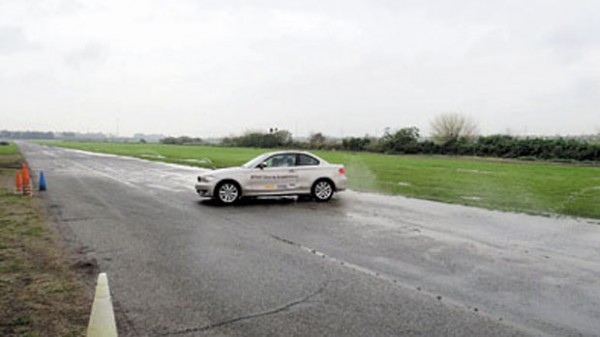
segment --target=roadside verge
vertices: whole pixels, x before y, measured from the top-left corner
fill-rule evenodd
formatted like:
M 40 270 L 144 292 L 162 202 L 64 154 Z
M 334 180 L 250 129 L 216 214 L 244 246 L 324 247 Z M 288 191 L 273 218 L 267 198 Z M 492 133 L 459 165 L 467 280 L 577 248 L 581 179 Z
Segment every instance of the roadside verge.
M 91 303 L 91 295 L 74 270 L 70 267 L 56 236 L 49 227 L 44 215 L 44 205 L 38 197 L 30 197 L 14 194 L 15 174 L 23 159 L 16 151 L 0 154 L 0 336 L 83 336 L 87 325 Z

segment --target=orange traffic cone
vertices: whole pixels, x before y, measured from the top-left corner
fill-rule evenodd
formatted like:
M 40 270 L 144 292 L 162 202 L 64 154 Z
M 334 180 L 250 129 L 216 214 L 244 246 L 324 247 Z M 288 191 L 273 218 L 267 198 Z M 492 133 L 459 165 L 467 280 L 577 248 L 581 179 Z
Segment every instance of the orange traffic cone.
M 23 175 L 23 180 L 24 182 L 28 180 L 30 180 L 30 178 L 28 166 L 26 163 L 23 163 L 23 169 L 22 167 Z
M 15 193 L 18 194 L 22 194 L 23 192 L 23 178 L 20 170 L 17 170 L 16 173 L 16 186 Z
M 31 180 L 28 167 L 26 163 L 24 163 L 23 166 L 23 194 L 25 195 L 32 196 L 32 191 Z

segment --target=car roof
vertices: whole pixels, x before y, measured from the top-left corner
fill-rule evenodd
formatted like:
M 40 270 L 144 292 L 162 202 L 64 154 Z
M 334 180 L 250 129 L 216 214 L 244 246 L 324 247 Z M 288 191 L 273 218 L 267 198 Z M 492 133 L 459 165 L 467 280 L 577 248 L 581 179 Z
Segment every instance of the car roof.
M 280 151 L 276 151 L 264 153 L 263 155 L 272 155 L 289 153 L 300 154 L 306 154 L 315 157 L 320 158 L 314 154 L 307 151 L 297 150 L 282 150 Z
M 319 160 L 321 163 L 328 164 L 328 162 L 322 158 L 310 152 L 302 150 L 279 150 L 281 151 L 277 151 L 267 152 L 261 155 L 264 156 L 270 156 L 280 154 L 292 153 L 293 154 L 305 154 L 315 158 Z

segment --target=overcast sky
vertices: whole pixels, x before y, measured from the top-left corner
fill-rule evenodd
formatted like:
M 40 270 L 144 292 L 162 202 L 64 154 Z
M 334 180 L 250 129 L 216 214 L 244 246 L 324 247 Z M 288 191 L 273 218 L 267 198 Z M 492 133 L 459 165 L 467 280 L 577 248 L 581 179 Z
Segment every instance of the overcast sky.
M 460 112 L 471 116 L 479 123 L 482 134 L 498 133 L 562 135 L 600 132 L 600 1 L 514 1 L 386 0 L 221 1 L 132 1 L 124 0 L 76 1 L 0 0 L 0 129 L 102 132 L 129 135 L 136 133 L 160 133 L 169 135 L 220 136 L 273 127 L 287 129 L 300 136 L 319 131 L 336 136 L 380 135 L 385 127 L 417 126 L 427 135 L 431 118 L 443 112 Z

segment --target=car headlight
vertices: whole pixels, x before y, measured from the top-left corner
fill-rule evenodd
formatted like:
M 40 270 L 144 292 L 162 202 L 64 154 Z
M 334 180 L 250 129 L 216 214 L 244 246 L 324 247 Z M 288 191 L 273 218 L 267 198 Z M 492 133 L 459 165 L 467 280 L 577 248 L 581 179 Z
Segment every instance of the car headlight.
M 199 179 L 200 182 L 210 182 L 214 180 L 216 178 L 212 175 L 208 175 L 204 176 L 200 176 Z

